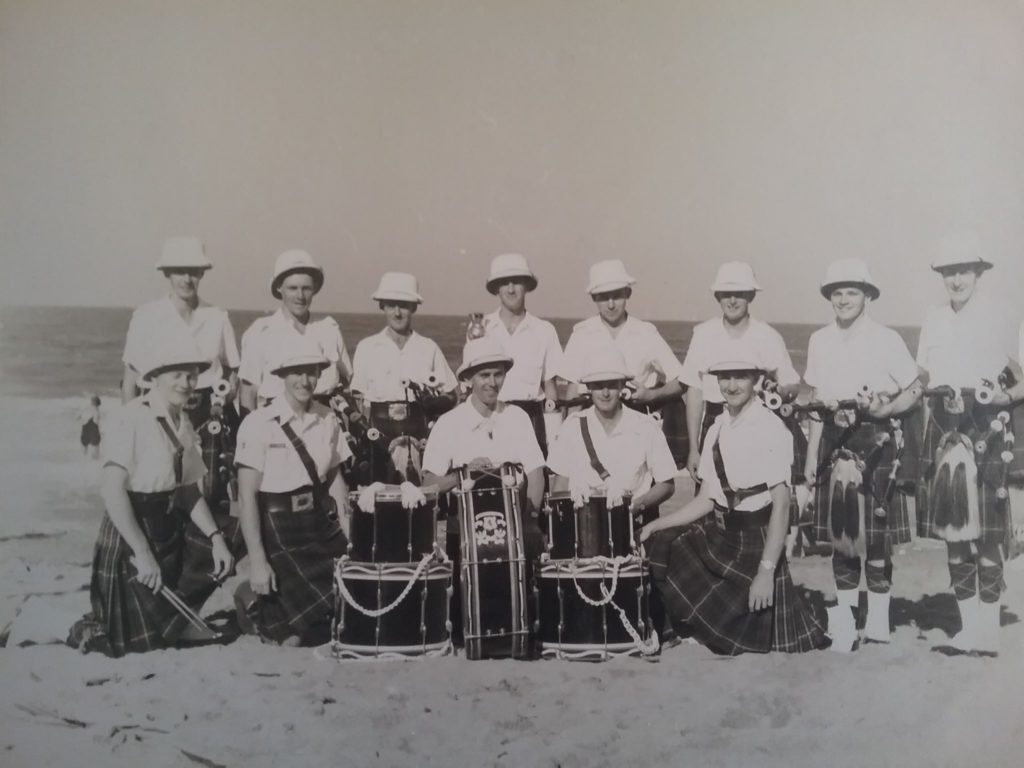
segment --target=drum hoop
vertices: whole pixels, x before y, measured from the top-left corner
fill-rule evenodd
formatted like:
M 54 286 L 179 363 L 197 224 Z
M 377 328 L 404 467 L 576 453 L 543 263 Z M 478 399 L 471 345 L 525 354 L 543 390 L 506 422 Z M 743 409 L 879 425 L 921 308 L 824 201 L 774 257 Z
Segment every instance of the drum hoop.
M 408 646 L 364 645 L 347 644 L 333 639 L 330 644 L 331 654 L 339 661 L 374 661 L 403 660 L 412 661 L 417 659 L 449 655 L 453 653 L 453 647 L 450 638 L 440 642 L 420 644 Z
M 401 490 L 396 490 L 387 489 L 375 492 L 375 502 L 382 503 L 392 503 L 401 502 L 402 498 Z M 423 493 L 427 501 L 414 509 L 418 509 L 432 503 L 435 503 L 438 495 L 436 491 L 428 491 Z M 356 503 L 362 493 L 358 491 L 349 491 L 349 500 Z
M 391 563 L 365 564 L 351 561 L 346 563 L 340 563 L 336 566 L 338 577 L 345 578 L 355 581 L 407 581 L 417 572 L 416 563 L 402 564 Z M 430 581 L 451 578 L 453 574 L 451 563 L 436 563 L 429 566 L 417 577 L 417 581 L 423 580 Z
M 572 579 L 574 573 L 577 578 L 604 579 L 611 578 L 613 567 L 610 562 L 592 562 L 595 558 L 582 558 L 574 560 L 551 560 L 541 565 L 541 578 Z M 646 564 L 642 559 L 632 556 L 629 562 L 625 562 L 620 565 L 618 571 L 619 577 L 643 576 L 646 569 Z

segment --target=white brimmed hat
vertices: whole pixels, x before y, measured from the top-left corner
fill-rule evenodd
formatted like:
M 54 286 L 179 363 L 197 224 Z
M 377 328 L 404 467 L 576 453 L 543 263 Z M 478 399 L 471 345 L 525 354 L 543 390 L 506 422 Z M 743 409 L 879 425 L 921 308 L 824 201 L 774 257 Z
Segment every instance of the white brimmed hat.
M 628 373 L 624 357 L 618 349 L 610 344 L 596 349 L 585 357 L 580 383 L 585 384 L 594 382 L 619 380 L 626 381 L 630 380 L 634 377 Z
M 872 278 L 867 266 L 861 259 L 841 259 L 831 263 L 821 284 L 820 291 L 824 298 L 830 299 L 832 291 L 839 287 L 850 286 L 862 289 L 867 296 L 874 300 L 879 297 L 880 291 Z
M 457 371 L 457 378 L 461 380 L 468 377 L 476 369 L 484 366 L 499 365 L 504 367 L 506 371 L 512 366 L 513 362 L 512 358 L 506 354 L 498 341 L 491 337 L 486 336 L 481 338 L 471 339 L 465 344 L 462 364 Z
M 281 294 L 279 289 L 282 281 L 290 274 L 298 272 L 310 274 L 314 281 L 314 294 L 322 288 L 324 277 L 322 268 L 317 265 L 310 254 L 301 250 L 289 250 L 278 256 L 275 262 L 273 277 L 271 283 L 271 292 L 274 298 L 281 299 Z
M 423 300 L 418 291 L 418 281 L 414 275 L 401 272 L 387 272 L 382 275 L 378 288 L 373 294 L 371 298 L 376 301 L 383 301 L 388 300 L 421 304 Z
M 587 290 L 587 294 L 601 293 L 618 290 L 624 288 L 633 286 L 636 282 L 635 278 L 628 274 L 621 260 L 605 260 L 591 265 Z
M 536 277 L 529 267 L 526 258 L 519 254 L 512 253 L 498 255 L 491 261 L 489 277 L 486 282 L 486 288 L 490 294 L 497 294 L 498 288 L 494 283 L 501 280 L 512 278 L 525 278 L 527 292 L 533 291 L 537 286 L 538 282 Z
M 199 238 L 187 236 L 170 237 L 164 241 L 160 259 L 156 264 L 156 270 L 165 270 L 177 268 L 210 270 L 213 265 L 206 256 L 203 244 Z
M 960 266 L 972 267 L 980 271 L 984 271 L 992 268 L 993 264 L 982 257 L 982 247 L 980 239 L 975 232 L 959 232 L 945 238 L 940 242 L 937 255 L 931 266 L 932 270 L 939 271 L 949 267 Z
M 731 359 L 720 361 L 710 366 L 708 371 L 711 375 L 715 375 L 733 372 L 742 372 L 763 373 L 764 369 L 761 364 L 756 361 L 756 357 L 751 354 L 737 354 Z
M 317 366 L 320 371 L 329 366 L 330 362 L 323 352 L 319 343 L 311 337 L 303 336 L 299 341 L 286 350 L 280 353 L 271 370 L 272 374 L 280 376 L 289 369 L 310 366 Z
M 165 331 L 150 338 L 143 351 L 139 373 L 143 381 L 150 381 L 161 372 L 178 369 L 196 367 L 201 372 L 211 367 L 211 361 L 202 354 L 191 335 L 183 330 L 181 332 Z
M 761 290 L 761 286 L 756 281 L 753 270 L 749 264 L 742 262 L 726 262 L 719 267 L 715 280 L 711 287 L 712 292 L 755 292 Z

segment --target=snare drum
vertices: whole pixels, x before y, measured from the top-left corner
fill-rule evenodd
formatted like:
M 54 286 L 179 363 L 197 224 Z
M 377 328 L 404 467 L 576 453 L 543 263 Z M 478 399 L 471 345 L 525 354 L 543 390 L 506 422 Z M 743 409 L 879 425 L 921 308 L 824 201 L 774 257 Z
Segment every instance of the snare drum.
M 540 645 L 542 657 L 572 660 L 600 661 L 623 656 L 647 656 L 657 652 L 658 645 L 649 616 L 649 597 L 650 587 L 646 572 L 646 562 L 638 557 L 629 557 L 624 563 L 598 558 L 587 560 L 550 560 L 541 564 L 540 587 Z
M 351 492 L 349 496 L 353 507 L 350 523 L 350 535 L 349 554 L 353 560 L 369 563 L 402 563 L 415 562 L 435 550 L 436 528 L 435 523 L 436 493 L 425 493 L 427 502 L 411 510 L 405 509 L 401 503 L 401 492 L 399 487 L 391 486 L 377 492 L 374 511 L 364 511 L 358 508 L 359 492 Z
M 636 543 L 632 516 L 629 509 L 630 497 L 626 497 L 623 503 L 609 509 L 605 495 L 592 495 L 588 503 L 578 509 L 574 507 L 572 499 L 567 492 L 555 492 L 548 495 L 547 526 L 548 554 L 553 559 L 626 556 L 636 553 Z
M 517 465 L 505 464 L 494 473 L 459 470 L 459 485 L 455 492 L 458 500 L 461 543 L 461 596 L 465 651 L 468 659 L 497 658 L 526 658 L 529 652 L 529 631 L 527 615 L 527 568 L 519 500 L 522 471 Z
M 448 611 L 452 580 L 452 563 L 427 560 L 421 563 L 378 564 L 354 562 L 345 557 L 336 561 L 334 583 L 335 619 L 331 645 L 333 654 L 339 659 L 374 659 L 407 658 L 444 655 L 451 652 L 451 628 Z

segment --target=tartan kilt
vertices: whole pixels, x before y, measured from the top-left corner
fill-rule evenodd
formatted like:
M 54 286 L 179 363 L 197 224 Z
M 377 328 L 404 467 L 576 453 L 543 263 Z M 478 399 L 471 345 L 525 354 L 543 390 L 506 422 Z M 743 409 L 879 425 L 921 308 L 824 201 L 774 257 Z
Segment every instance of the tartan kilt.
M 193 522 L 189 521 L 185 531 L 186 546 L 184 551 L 182 568 L 178 583 L 177 591 L 190 605 L 194 602 L 202 606 L 219 584 L 210 577 L 215 568 L 212 553 L 212 540 L 205 536 Z M 239 522 L 223 511 L 211 511 L 215 521 L 222 533 L 225 543 L 237 563 L 247 553 Z
M 348 542 L 338 522 L 328 516 L 326 509 L 318 503 L 309 511 L 268 511 L 260 494 L 261 539 L 266 556 L 276 577 L 277 592 L 259 597 L 252 619 L 260 635 L 279 643 L 295 635 L 305 644 L 319 644 L 329 639 L 334 609 L 333 586 L 335 559 L 346 554 Z
M 943 409 L 941 397 L 928 397 L 923 410 L 924 431 L 919 465 L 920 479 L 917 489 L 918 534 L 923 537 L 943 538 L 936 533 L 936 519 L 942 512 L 931 498 L 931 485 L 937 470 L 936 452 L 944 435 L 954 431 L 965 435 L 972 444 L 985 436 L 991 422 L 999 412 L 1008 408 L 979 405 L 969 396 L 964 396 L 965 409 L 963 414 L 950 414 Z M 1006 471 L 1019 472 L 1024 463 L 1024 451 L 1019 440 L 1015 443 L 1013 460 L 1008 466 L 1001 460 L 1002 438 L 997 436 L 988 442 L 988 450 L 981 454 L 972 452 L 977 468 L 978 507 L 980 527 L 979 542 L 1008 545 L 1011 539 L 1011 520 L 1009 499 L 999 499 L 996 492 L 1002 485 Z M 1011 410 L 1011 423 L 1015 434 L 1024 437 L 1024 408 L 1017 406 Z
M 825 631 L 793 584 L 786 559 L 780 560 L 776 570 L 773 608 L 753 612 L 748 611 L 749 589 L 760 566 L 768 526 L 728 531 L 712 516 L 701 524 L 659 531 L 651 540 L 648 549 L 653 579 L 663 599 L 666 611 L 673 620 L 689 625 L 695 637 L 715 653 L 729 655 L 750 652 L 804 652 L 824 647 L 827 643 Z
M 188 624 L 166 599 L 135 580 L 136 570 L 130 561 L 133 552 L 105 513 L 94 550 L 90 595 L 92 611 L 83 621 L 97 625 L 102 640 L 91 647 L 116 658 L 128 653 L 150 651 L 173 645 Z M 174 589 L 193 610 L 198 611 L 216 586 L 206 572 L 206 589 L 200 589 L 198 576 L 187 579 L 188 594 L 182 594 L 179 588 L 189 545 L 185 533 L 189 522 L 188 513 L 173 506 L 173 492 L 146 494 L 129 493 L 136 518 L 160 566 L 163 582 L 169 589 Z
M 887 554 L 893 546 L 908 543 L 913 539 L 906 496 L 897 490 L 887 508 L 887 513 L 883 518 L 873 514 L 874 509 L 882 504 L 892 470 L 895 446 L 891 442 L 882 448 L 875 469 L 866 475 L 862 490 L 865 497 L 864 531 L 867 548 L 885 546 Z M 830 523 L 831 489 L 829 483 L 832 467 L 832 455 L 845 428 L 837 425 L 830 419 L 825 422 L 818 454 L 819 475 L 813 487 L 814 521 L 814 533 L 816 542 L 829 542 L 833 540 Z M 842 446 L 854 453 L 862 460 L 866 460 L 876 446 L 878 438 L 887 431 L 888 423 L 862 420 Z M 897 474 L 897 482 L 908 477 L 901 459 L 901 466 Z

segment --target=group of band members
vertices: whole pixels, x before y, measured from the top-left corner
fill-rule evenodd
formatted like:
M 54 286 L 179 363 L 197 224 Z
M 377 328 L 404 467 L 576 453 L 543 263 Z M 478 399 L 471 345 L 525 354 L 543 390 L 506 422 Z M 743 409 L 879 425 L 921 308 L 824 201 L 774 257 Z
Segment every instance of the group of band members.
M 135 310 L 124 349 L 123 412 L 104 440 L 103 498 L 107 508 L 96 547 L 91 588 L 92 612 L 74 627 L 71 641 L 114 655 L 205 639 L 185 623 L 173 600 L 196 612 L 240 557 L 249 554 L 250 578 L 236 593 L 241 628 L 280 644 L 316 644 L 327 640 L 331 618 L 333 559 L 345 553 L 349 495 L 343 467 L 351 466 L 349 420 L 372 424 L 391 448 L 423 451 L 417 472 L 397 465 L 384 482 L 401 482 L 403 502 L 419 504 L 427 487 L 442 495 L 456 486 L 459 466 L 482 471 L 508 461 L 522 466 L 526 552 L 536 556 L 544 545 L 537 519 L 545 491 L 567 491 L 578 506 L 594 493 L 627 502 L 640 523 L 665 621 L 721 653 L 855 649 L 859 643 L 857 615 L 862 571 L 868 591 L 863 641 L 889 642 L 893 548 L 912 537 L 906 494 L 916 491 L 918 535 L 944 539 L 963 628 L 942 651 L 986 656 L 998 653 L 999 603 L 1011 523 L 1006 477 L 1021 477 L 1022 449 L 1007 467 L 997 449 L 963 460 L 970 446 L 945 445 L 954 429 L 973 440 L 988 436 L 995 407 L 1010 411 L 1024 399 L 1024 323 L 1017 337 L 1010 311 L 975 289 L 991 266 L 974 239 L 947 240 L 932 267 L 942 278 L 950 301 L 926 315 L 915 362 L 899 334 L 873 321 L 866 308 L 882 294 L 862 260 L 831 263 L 820 288 L 836 319 L 812 334 L 804 379 L 814 403 L 833 404 L 812 412 L 805 448 L 795 424 L 766 409 L 757 394 L 765 388 L 792 402 L 801 387 L 781 334 L 749 313 L 760 287 L 749 264 L 723 263 L 711 288 L 722 314 L 696 326 L 682 364 L 654 326 L 626 311 L 636 281 L 617 259 L 593 264 L 587 288 L 598 314 L 576 324 L 563 352 L 553 326 L 526 311 L 526 295 L 539 285 L 525 258 L 510 253 L 494 258 L 485 287 L 500 303 L 471 330 L 455 374 L 436 343 L 413 330 L 413 318 L 422 300 L 414 275 L 386 272 L 372 297 L 384 314 L 386 327 L 358 344 L 353 365 L 336 321 L 311 316 L 312 299 L 324 284 L 324 271 L 305 251 L 288 251 L 277 258 L 269 288 L 281 307 L 246 330 L 239 355 L 227 313 L 200 300 L 197 287 L 211 264 L 197 238 L 171 238 L 157 265 L 170 284 L 168 296 Z M 785 551 L 794 491 L 810 491 L 818 539 L 832 543 L 837 605 L 828 610 L 828 635 L 792 585 Z M 203 459 L 196 430 L 209 418 L 220 378 L 237 388 L 237 520 L 203 497 Z M 659 518 L 658 506 L 672 495 L 678 469 L 659 422 L 646 414 L 683 397 L 687 407 L 685 468 L 697 482 L 697 496 L 681 510 Z M 972 390 L 980 381 L 999 382 L 987 403 L 971 398 L 957 410 L 946 387 Z M 341 423 L 329 402 L 342 386 L 353 404 Z M 558 378 L 568 383 L 565 414 L 545 412 L 544 403 L 559 400 Z M 860 505 L 834 493 L 837 480 L 862 490 Z M 358 485 L 379 478 L 355 473 Z

